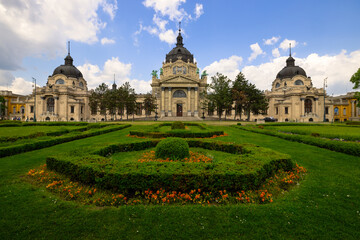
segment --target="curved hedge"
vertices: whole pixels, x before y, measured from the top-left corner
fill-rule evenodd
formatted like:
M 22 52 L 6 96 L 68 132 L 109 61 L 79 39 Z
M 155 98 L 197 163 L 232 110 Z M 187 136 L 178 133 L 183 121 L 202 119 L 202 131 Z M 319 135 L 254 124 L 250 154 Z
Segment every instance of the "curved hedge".
M 278 137 L 286 140 L 299 142 L 327 149 L 338 152 L 340 152 L 356 156 L 360 156 L 360 144 L 353 142 L 346 142 L 338 141 L 327 139 L 305 135 L 297 135 L 281 133 L 276 131 L 269 130 L 256 128 L 237 126 L 233 126 L 236 128 L 257 133 Z
M 48 168 L 68 176 L 74 180 L 80 181 L 86 184 L 96 184 L 97 188 L 109 189 L 131 193 L 138 191 L 143 191 L 149 189 L 161 189 L 179 191 L 187 191 L 200 188 L 203 190 L 213 191 L 225 189 L 231 191 L 254 189 L 258 188 L 263 182 L 267 178 L 271 176 L 280 169 L 290 170 L 295 166 L 288 155 L 279 153 L 272 150 L 259 147 L 252 145 L 243 145 L 221 142 L 194 140 L 187 140 L 190 147 L 198 147 L 231 153 L 234 155 L 227 159 L 218 159 L 211 163 L 186 163 L 178 161 L 174 162 L 150 162 L 140 163 L 136 161 L 123 163 L 118 160 L 114 160 L 108 157 L 104 157 L 116 152 L 128 151 L 152 148 L 160 141 L 157 140 L 130 143 L 111 145 L 84 156 L 65 156 L 48 157 L 46 161 Z

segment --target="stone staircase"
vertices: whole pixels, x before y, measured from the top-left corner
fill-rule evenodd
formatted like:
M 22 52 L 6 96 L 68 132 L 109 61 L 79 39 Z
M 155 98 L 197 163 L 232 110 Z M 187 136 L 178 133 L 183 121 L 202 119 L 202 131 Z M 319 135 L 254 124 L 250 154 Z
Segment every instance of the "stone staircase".
M 185 117 L 162 117 L 157 120 L 160 121 L 201 121 L 203 120 L 199 117 L 197 117 L 191 116 L 193 117 L 187 116 L 183 116 Z

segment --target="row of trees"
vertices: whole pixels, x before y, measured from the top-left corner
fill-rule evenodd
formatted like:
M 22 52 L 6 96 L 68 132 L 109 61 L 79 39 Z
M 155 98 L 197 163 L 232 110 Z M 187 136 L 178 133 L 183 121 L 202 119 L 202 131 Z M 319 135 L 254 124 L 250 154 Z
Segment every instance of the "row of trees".
M 99 111 L 105 118 L 106 122 L 108 113 L 114 120 L 117 120 L 117 115 L 120 115 L 121 120 L 124 114 L 126 109 L 126 116 L 127 120 L 131 115 L 135 115 L 137 110 L 141 110 L 141 107 L 145 109 L 146 116 L 149 116 L 155 109 L 155 98 L 149 93 L 146 94 L 143 102 L 140 107 L 136 101 L 136 94 L 134 89 L 130 85 L 128 81 L 118 88 L 109 89 L 109 87 L 104 83 L 98 86 L 91 94 L 89 100 L 90 109 L 92 114 L 95 114 Z
M 244 74 L 240 72 L 236 77 L 233 82 L 226 76 L 219 73 L 212 77 L 212 82 L 208 85 L 207 89 L 204 94 L 204 107 L 210 111 L 216 110 L 220 121 L 224 111 L 226 119 L 226 112 L 235 109 L 235 114 L 234 118 L 239 115 L 240 120 L 243 112 L 247 115 L 247 120 L 250 120 L 250 113 L 257 114 L 262 114 L 266 113 L 268 106 L 268 102 L 264 94 L 261 90 L 257 89 L 255 85 L 251 83 L 245 78 Z

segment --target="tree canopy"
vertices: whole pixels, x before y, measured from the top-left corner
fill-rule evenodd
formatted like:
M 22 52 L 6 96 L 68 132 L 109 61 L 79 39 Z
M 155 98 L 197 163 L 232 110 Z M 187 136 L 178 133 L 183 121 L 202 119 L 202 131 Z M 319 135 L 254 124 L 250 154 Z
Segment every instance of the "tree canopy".
M 353 84 L 354 84 L 353 89 L 357 89 L 360 88 L 360 67 L 357 72 L 353 74 L 350 80 Z M 357 91 L 355 94 L 355 98 L 356 97 L 358 101 L 357 102 L 357 106 L 360 107 L 360 92 Z

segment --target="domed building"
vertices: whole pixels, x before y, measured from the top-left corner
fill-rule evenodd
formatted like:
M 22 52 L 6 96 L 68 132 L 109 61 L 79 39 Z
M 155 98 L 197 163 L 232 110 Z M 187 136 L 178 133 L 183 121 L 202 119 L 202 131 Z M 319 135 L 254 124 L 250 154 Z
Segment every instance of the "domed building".
M 168 53 L 160 71 L 160 78 L 157 74 L 157 71 L 153 71 L 152 84 L 151 82 L 152 92 L 156 99 L 158 108 L 160 114 L 160 118 L 164 119 L 172 117 L 184 117 L 197 119 L 199 116 L 199 109 L 201 109 L 201 102 L 200 93 L 205 90 L 207 82 L 207 74 L 204 72 L 200 78 L 199 70 L 192 54 L 184 47 L 183 40 L 181 33 L 181 29 L 179 29 L 176 46 Z
M 58 66 L 48 78 L 46 86 L 38 88 L 36 88 L 36 95 L 33 93 L 27 102 L 26 107 L 26 115 L 31 121 L 35 116 L 37 121 L 88 121 L 90 116 L 89 107 L 89 92 L 87 87 L 87 83 L 83 77 L 82 73 L 73 65 L 73 59 L 70 55 L 70 49 L 65 59 L 65 61 L 63 65 Z
M 277 119 L 281 122 L 291 121 L 296 122 L 315 122 L 324 120 L 324 110 L 325 112 L 325 118 L 327 122 L 332 120 L 331 102 L 327 99 L 325 101 L 325 109 L 324 106 L 324 97 L 325 93 L 323 88 L 314 88 L 310 77 L 308 77 L 304 69 L 295 65 L 295 60 L 291 55 L 291 49 L 290 51 L 290 55 L 286 62 L 286 66 L 277 74 L 276 79 L 272 82 L 272 87 L 270 91 L 265 91 L 265 94 L 269 100 L 269 104 L 268 115 Z

